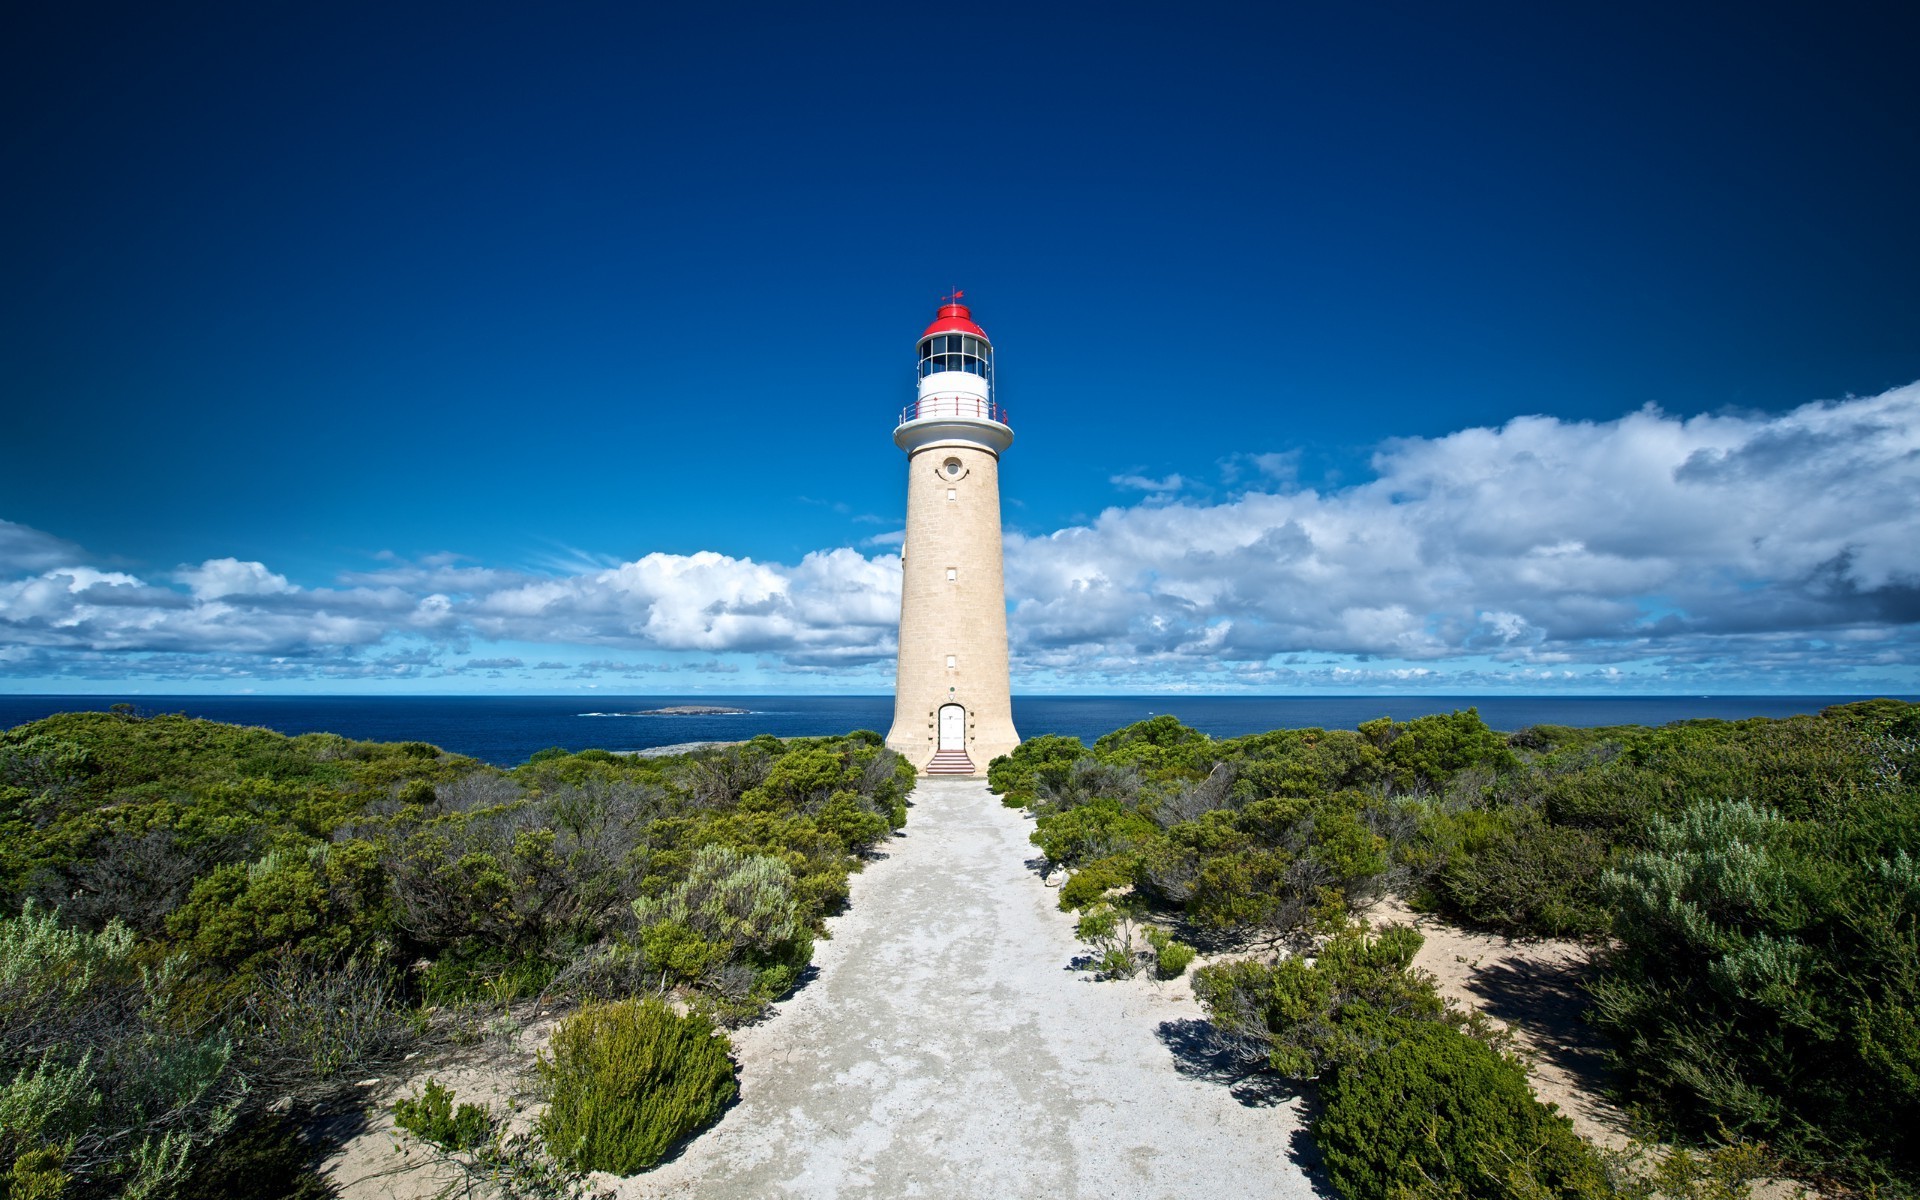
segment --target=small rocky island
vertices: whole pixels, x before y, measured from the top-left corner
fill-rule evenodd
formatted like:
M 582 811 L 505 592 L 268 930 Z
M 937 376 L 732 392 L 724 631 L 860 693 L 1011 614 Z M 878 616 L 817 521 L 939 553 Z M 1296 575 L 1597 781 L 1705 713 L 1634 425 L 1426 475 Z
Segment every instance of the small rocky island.
M 701 716 L 736 715 L 749 715 L 751 710 L 726 706 L 692 705 L 678 705 L 637 712 L 631 715 Z

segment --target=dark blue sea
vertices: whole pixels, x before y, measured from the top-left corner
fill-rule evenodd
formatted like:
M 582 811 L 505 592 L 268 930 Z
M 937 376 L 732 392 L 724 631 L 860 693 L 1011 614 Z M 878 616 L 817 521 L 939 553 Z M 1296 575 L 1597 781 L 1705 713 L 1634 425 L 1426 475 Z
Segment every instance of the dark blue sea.
M 596 696 L 591 698 L 526 696 L 374 697 L 369 696 L 27 696 L 0 696 L 0 728 L 7 728 L 57 712 L 103 710 L 122 698 L 144 713 L 174 713 L 270 728 L 287 734 L 326 731 L 365 741 L 419 740 L 499 765 L 515 765 L 542 748 L 636 750 L 689 742 L 742 740 L 764 733 L 780 736 L 828 736 L 862 728 L 886 732 L 892 718 L 892 696 Z M 1217 738 L 1284 728 L 1350 728 L 1381 715 L 1401 719 L 1475 706 L 1490 726 L 1511 731 L 1538 724 L 1593 726 L 1624 724 L 1657 725 L 1692 718 L 1786 717 L 1864 698 L 1859 696 L 1375 697 L 1092 697 L 1016 696 L 1012 702 L 1016 725 L 1023 736 L 1060 733 L 1090 742 L 1113 729 L 1166 712 Z M 677 705 L 729 706 L 748 710 L 743 716 L 643 716 L 637 712 Z

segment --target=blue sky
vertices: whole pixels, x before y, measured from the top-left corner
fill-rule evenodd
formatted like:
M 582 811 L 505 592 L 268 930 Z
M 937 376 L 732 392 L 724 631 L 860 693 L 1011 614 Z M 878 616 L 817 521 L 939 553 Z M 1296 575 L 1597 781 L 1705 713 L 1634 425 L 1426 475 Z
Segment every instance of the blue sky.
M 7 185 L 0 206 L 0 691 L 888 691 L 905 468 L 889 431 L 912 386 L 912 343 L 945 289 L 961 286 L 998 347 L 998 385 L 1019 437 L 1004 467 L 1015 691 L 1918 691 L 1920 428 L 1920 87 L 1907 59 L 1917 19 L 1899 6 L 1027 6 L 1002 8 L 242 5 L 45 5 L 10 12 L 0 47 Z

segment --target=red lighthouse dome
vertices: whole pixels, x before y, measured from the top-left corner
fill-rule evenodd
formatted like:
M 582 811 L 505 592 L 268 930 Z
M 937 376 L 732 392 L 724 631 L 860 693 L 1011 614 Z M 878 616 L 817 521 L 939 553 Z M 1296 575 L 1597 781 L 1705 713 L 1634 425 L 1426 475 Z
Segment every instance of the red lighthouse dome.
M 988 335 L 971 319 L 970 308 L 956 301 L 964 293 L 955 293 L 955 300 L 942 305 L 938 310 L 935 319 L 922 334 L 922 338 L 941 333 L 963 333 L 986 339 Z

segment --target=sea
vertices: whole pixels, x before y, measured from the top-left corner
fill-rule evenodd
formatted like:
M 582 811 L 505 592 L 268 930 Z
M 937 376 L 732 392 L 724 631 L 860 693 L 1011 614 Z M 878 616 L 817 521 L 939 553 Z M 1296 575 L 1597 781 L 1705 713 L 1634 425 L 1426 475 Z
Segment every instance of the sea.
M 0 695 L 0 730 L 65 711 L 102 711 L 123 700 L 143 714 L 175 713 L 296 734 L 327 731 L 363 741 L 422 741 L 497 765 L 514 766 L 541 749 L 636 751 L 697 742 L 745 740 L 759 734 L 826 737 L 864 728 L 885 733 L 893 719 L 891 695 L 853 696 L 282 696 L 117 696 Z M 1656 726 L 1679 720 L 1793 716 L 1869 697 L 1762 695 L 1694 696 L 1156 696 L 1014 696 L 1013 715 L 1021 735 L 1062 734 L 1090 743 L 1107 732 L 1165 713 L 1216 738 L 1287 728 L 1349 729 L 1383 715 L 1399 720 L 1475 707 L 1488 725 L 1507 732 L 1543 723 L 1587 727 L 1627 724 Z M 647 710 L 692 705 L 743 709 L 735 715 L 650 715 Z

